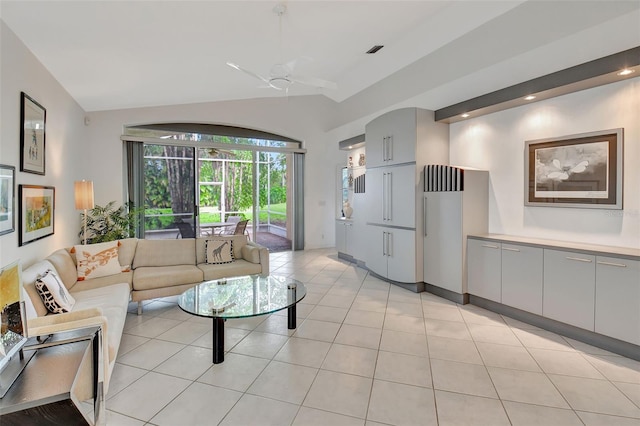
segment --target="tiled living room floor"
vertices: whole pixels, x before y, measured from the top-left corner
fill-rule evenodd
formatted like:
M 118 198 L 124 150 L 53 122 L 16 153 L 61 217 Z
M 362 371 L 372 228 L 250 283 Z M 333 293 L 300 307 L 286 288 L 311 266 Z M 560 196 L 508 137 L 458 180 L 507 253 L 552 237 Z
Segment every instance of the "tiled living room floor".
M 372 277 L 363 270 L 337 259 L 332 249 L 271 254 L 271 273 L 291 276 L 305 283 L 309 293 L 298 307 L 298 329 L 287 330 L 286 310 L 269 316 L 226 322 L 226 362 L 213 366 L 211 320 L 192 316 L 181 311 L 174 297 L 147 302 L 143 316 L 137 316 L 132 303 L 106 403 L 109 425 L 382 425 L 640 425 L 640 363 L 604 351 L 470 305 L 457 305 L 427 293 L 415 294 Z

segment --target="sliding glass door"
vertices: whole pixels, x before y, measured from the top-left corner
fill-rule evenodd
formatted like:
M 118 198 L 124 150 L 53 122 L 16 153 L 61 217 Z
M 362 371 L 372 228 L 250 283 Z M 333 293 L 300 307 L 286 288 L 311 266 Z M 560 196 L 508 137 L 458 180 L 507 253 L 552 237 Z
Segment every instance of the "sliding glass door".
M 222 126 L 172 123 L 127 128 L 125 156 L 127 160 L 127 179 L 128 197 L 135 205 L 144 205 L 144 238 L 187 238 L 233 232 L 237 221 L 248 220 L 245 233 L 254 241 L 276 251 L 302 249 L 304 240 L 303 207 L 303 163 L 304 151 L 298 142 L 284 138 L 265 139 L 249 136 L 254 133 L 269 137 L 277 135 L 245 129 Z M 222 136 L 211 133 L 191 132 L 177 129 L 194 128 L 213 132 L 220 131 L 234 136 Z
M 186 238 L 195 236 L 195 185 L 194 148 L 181 146 L 144 144 L 144 180 L 145 238 L 162 238 L 179 237 Z

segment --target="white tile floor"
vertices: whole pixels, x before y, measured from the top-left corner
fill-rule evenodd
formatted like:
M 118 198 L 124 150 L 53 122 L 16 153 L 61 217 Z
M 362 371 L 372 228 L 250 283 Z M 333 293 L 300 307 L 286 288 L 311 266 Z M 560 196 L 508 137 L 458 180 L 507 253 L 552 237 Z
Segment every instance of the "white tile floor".
M 106 403 L 109 425 L 385 425 L 640 425 L 640 363 L 470 305 L 461 306 L 427 293 L 415 294 L 372 277 L 363 270 L 339 260 L 331 249 L 271 254 L 271 273 L 290 276 L 306 283 L 308 295 L 298 306 L 298 329 L 287 330 L 286 310 L 269 316 L 227 321 L 225 363 L 212 365 L 211 321 L 181 312 L 173 297 L 147 302 L 143 316 L 137 317 L 132 303 Z

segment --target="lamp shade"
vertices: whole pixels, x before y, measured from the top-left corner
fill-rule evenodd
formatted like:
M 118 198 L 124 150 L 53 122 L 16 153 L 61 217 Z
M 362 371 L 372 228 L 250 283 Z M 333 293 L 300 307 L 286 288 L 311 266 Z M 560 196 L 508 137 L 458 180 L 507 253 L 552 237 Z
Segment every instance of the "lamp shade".
M 80 210 L 90 209 L 94 208 L 94 199 L 93 182 L 91 181 L 81 180 L 83 181 L 76 181 L 74 185 L 75 199 L 75 209 Z

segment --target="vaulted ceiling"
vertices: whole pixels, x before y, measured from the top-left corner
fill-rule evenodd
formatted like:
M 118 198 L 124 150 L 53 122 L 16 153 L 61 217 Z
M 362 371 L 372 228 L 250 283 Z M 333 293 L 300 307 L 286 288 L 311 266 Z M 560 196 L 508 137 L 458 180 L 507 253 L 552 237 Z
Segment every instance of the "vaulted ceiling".
M 430 106 L 434 109 L 535 77 L 640 45 L 640 0 L 631 1 L 483 1 L 316 1 L 290 0 L 283 3 L 287 8 L 281 20 L 274 11 L 277 1 L 56 1 L 0 0 L 0 17 L 86 111 L 281 96 L 321 94 L 340 104 L 401 101 L 423 93 L 430 94 Z M 321 89 L 294 83 L 287 93 L 264 87 L 264 83 L 225 64 L 230 61 L 261 76 L 269 76 L 272 65 L 297 59 L 294 73 L 336 82 L 337 89 Z M 374 45 L 385 46 L 374 55 L 364 53 Z

